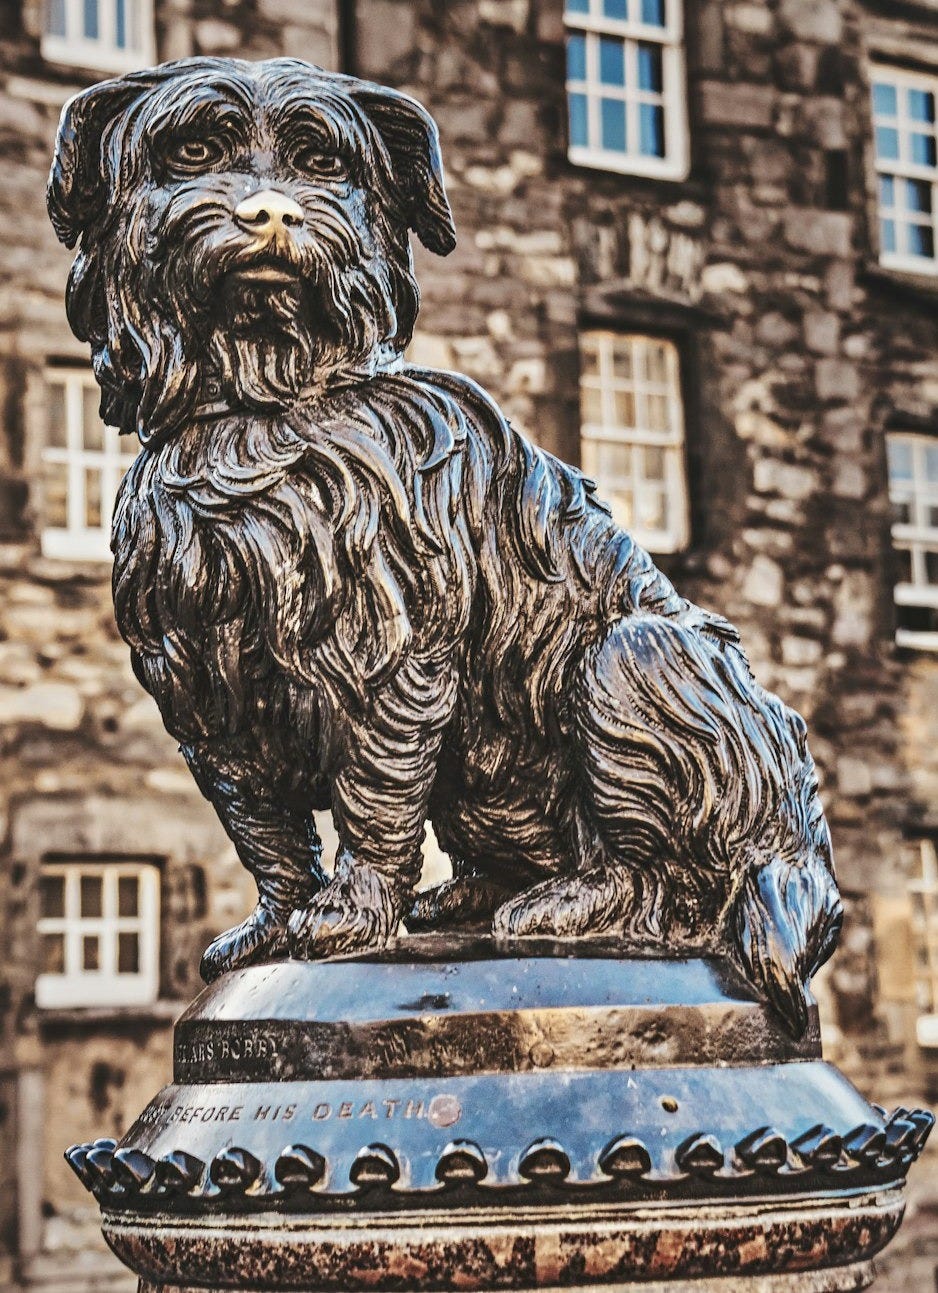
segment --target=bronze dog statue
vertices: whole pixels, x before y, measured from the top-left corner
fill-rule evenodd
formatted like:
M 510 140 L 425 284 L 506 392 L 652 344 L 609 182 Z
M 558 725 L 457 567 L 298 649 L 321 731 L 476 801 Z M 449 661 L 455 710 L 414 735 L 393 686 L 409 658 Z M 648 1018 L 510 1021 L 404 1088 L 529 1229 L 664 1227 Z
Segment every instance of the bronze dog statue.
M 49 210 L 61 241 L 78 249 L 68 285 L 69 322 L 90 345 L 105 417 L 144 445 L 121 487 L 113 528 L 115 607 L 136 670 L 259 887 L 256 910 L 205 952 L 204 976 L 286 954 L 315 957 L 381 946 L 407 917 L 412 929 L 490 922 L 503 935 L 616 933 L 650 947 L 732 950 L 739 967 L 796 1032 L 806 1025 L 806 981 L 833 949 L 841 916 L 827 833 L 801 720 L 754 681 L 730 624 L 684 601 L 596 497 L 592 482 L 522 438 L 469 378 L 410 366 L 403 357 L 418 311 L 408 232 L 442 255 L 455 245 L 434 122 L 417 102 L 391 90 L 286 58 L 260 63 L 195 58 L 106 82 L 78 95 L 64 108 L 49 188 Z M 453 880 L 414 900 L 426 820 L 453 859 Z M 323 871 L 312 811 L 331 807 L 342 846 L 331 878 Z

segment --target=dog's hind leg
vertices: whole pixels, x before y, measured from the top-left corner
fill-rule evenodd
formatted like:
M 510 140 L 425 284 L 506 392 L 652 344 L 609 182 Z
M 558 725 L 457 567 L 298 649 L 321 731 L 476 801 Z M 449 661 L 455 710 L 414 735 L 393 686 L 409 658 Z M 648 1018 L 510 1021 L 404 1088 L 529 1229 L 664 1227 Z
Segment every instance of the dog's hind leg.
M 327 878 L 320 865 L 322 848 L 307 799 L 300 791 L 291 796 L 282 785 L 272 786 L 270 760 L 232 740 L 224 745 L 185 744 L 181 749 L 204 796 L 212 803 L 243 864 L 254 876 L 258 889 L 258 904 L 243 922 L 219 935 L 204 952 L 199 972 L 207 983 L 228 970 L 277 958 L 287 954 L 287 921 L 292 911 L 325 885 Z
M 490 921 L 498 908 L 505 900 L 509 891 L 475 868 L 455 862 L 453 877 L 418 894 L 405 922 L 410 933 L 426 932 L 466 926 Z
M 493 928 L 496 935 L 506 937 L 537 935 L 557 937 L 576 937 L 619 929 L 632 904 L 632 887 L 628 871 L 610 864 L 600 864 L 571 877 L 546 880 L 503 903 L 494 915 Z

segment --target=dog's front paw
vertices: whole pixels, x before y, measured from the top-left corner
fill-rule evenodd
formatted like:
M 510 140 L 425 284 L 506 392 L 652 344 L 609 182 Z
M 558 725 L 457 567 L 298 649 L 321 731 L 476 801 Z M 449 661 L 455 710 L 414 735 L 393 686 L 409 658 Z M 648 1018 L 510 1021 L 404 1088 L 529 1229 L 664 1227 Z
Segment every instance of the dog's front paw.
M 227 971 L 285 956 L 287 951 L 286 928 L 284 922 L 265 906 L 258 904 L 250 915 L 240 924 L 219 935 L 204 952 L 200 966 L 200 973 L 204 982 L 209 983 Z
M 396 930 L 400 919 L 401 907 L 386 879 L 367 864 L 348 864 L 337 868 L 334 879 L 303 908 L 294 911 L 289 921 L 290 953 L 299 959 L 323 959 L 332 956 L 382 947 Z

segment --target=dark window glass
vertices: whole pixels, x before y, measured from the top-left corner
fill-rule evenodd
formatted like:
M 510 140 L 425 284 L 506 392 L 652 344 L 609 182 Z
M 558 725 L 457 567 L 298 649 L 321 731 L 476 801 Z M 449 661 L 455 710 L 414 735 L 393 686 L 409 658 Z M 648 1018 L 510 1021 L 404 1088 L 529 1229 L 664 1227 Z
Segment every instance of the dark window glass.
M 918 225 L 907 225 L 907 232 L 908 250 L 910 255 L 930 259 L 934 258 L 935 249 L 934 244 L 934 232 L 930 226 Z
M 601 102 L 601 148 L 611 151 L 620 152 L 626 152 L 626 138 L 625 105 L 621 100 L 603 98 Z
M 42 939 L 42 972 L 52 974 L 64 974 L 65 963 L 64 946 L 64 936 L 60 934 L 43 934 Z
M 615 86 L 621 86 L 625 84 L 624 41 L 604 36 L 600 38 L 600 54 L 599 65 L 600 79 L 603 84 Z
M 80 879 L 80 913 L 82 917 L 100 917 L 103 913 L 103 880 L 102 876 L 82 875 Z
M 873 100 L 875 114 L 883 116 L 897 116 L 897 95 L 895 86 L 885 83 L 876 83 L 873 87 Z
M 662 108 L 656 105 L 642 104 L 640 108 L 641 152 L 644 156 L 665 157 L 664 130 L 664 116 Z
M 567 46 L 567 72 L 569 80 L 586 80 L 586 41 L 583 35 L 575 34 L 568 37 Z
M 134 917 L 138 915 L 139 907 L 138 899 L 139 891 L 138 880 L 136 876 L 119 876 L 118 881 L 118 916 L 123 917 Z
M 65 917 L 64 902 L 65 880 L 63 875 L 43 875 L 40 880 L 40 912 L 42 917 Z
M 87 935 L 82 938 L 82 967 L 84 971 L 96 972 L 100 970 L 100 943 L 98 936 Z
M 99 19 L 98 0 L 84 0 L 84 34 L 87 39 L 96 40 L 99 38 Z
M 139 973 L 140 966 L 139 961 L 139 942 L 138 935 L 133 932 L 121 932 L 118 936 L 118 973 L 125 974 L 134 974 Z
M 576 93 L 570 93 L 569 98 L 570 138 L 571 145 L 585 147 L 588 143 L 588 120 L 587 99 L 584 94 Z
M 663 89 L 662 47 L 642 41 L 638 46 L 638 80 L 640 89 L 661 93 Z

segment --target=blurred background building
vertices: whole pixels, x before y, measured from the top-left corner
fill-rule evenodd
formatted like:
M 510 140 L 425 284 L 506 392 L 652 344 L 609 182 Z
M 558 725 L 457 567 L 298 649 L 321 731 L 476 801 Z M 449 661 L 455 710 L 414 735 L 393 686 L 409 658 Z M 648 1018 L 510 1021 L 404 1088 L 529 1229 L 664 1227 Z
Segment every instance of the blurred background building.
M 527 434 L 592 474 L 622 520 L 691 598 L 723 611 L 740 626 L 758 676 L 808 718 L 849 912 L 840 952 L 818 981 L 828 1052 L 872 1098 L 895 1104 L 938 1085 L 938 250 L 938 1 L 918 0 L 403 0 L 4 0 L 0 6 L 0 840 L 0 1288 L 74 1291 L 130 1287 L 130 1280 L 101 1248 L 86 1196 L 60 1158 L 66 1144 L 124 1127 L 170 1073 L 171 1020 L 197 989 L 198 955 L 212 934 L 240 917 L 251 902 L 245 876 L 128 665 L 110 610 L 108 529 L 115 488 L 137 446 L 101 424 L 87 354 L 67 330 L 62 297 L 70 256 L 57 245 L 44 212 L 44 187 L 59 110 L 69 94 L 102 76 L 193 53 L 299 57 L 396 85 L 421 97 L 439 121 L 460 246 L 446 262 L 417 252 L 424 304 L 413 358 L 465 370 L 488 387 Z M 938 1158 L 919 1165 L 914 1213 L 884 1266 L 882 1289 L 933 1289 L 938 1256 Z

